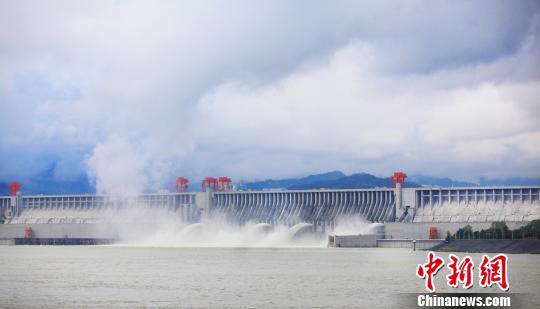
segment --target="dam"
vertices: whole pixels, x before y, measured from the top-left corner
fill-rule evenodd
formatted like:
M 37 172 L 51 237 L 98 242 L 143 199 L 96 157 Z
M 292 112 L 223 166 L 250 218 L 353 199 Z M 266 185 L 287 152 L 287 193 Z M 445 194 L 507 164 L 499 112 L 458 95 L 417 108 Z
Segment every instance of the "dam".
M 428 229 L 435 227 L 442 233 L 454 231 L 466 225 L 476 228 L 487 228 L 494 221 L 506 221 L 509 227 L 518 227 L 536 219 L 540 219 L 540 186 L 484 187 L 436 187 L 404 188 L 400 182 L 393 188 L 245 191 L 214 191 L 141 194 L 136 196 L 120 197 L 101 195 L 40 195 L 26 196 L 17 190 L 12 196 L 0 196 L 0 238 L 22 236 L 25 227 L 30 226 L 47 237 L 81 235 L 88 237 L 94 234 L 95 227 L 107 225 L 109 216 L 128 216 L 132 209 L 145 209 L 145 216 L 137 218 L 135 224 L 144 224 L 152 219 L 154 212 L 166 212 L 166 216 L 187 223 L 198 223 L 205 216 L 220 215 L 230 222 L 241 225 L 249 222 L 291 226 L 308 222 L 313 232 L 324 232 L 333 228 L 339 218 L 360 217 L 369 222 L 385 224 L 387 237 L 402 238 L 429 238 Z M 99 228 L 101 234 L 115 234 L 108 228 Z

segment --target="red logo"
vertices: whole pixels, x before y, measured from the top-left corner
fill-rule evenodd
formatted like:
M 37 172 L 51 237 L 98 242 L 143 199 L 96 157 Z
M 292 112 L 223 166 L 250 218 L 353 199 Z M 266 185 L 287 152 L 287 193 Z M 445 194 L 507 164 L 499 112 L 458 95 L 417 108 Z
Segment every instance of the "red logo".
M 433 282 L 433 278 L 439 270 L 444 265 L 444 261 L 441 257 L 436 257 L 434 252 L 428 252 L 428 262 L 425 264 L 419 264 L 417 268 L 417 276 L 422 279 L 426 278 L 426 287 L 431 293 L 435 292 L 435 287 Z
M 458 257 L 450 253 L 449 258 L 452 261 L 447 265 L 451 272 L 447 277 L 447 284 L 452 287 L 457 288 L 460 282 L 463 284 L 463 288 L 467 289 L 473 286 L 473 272 L 474 264 L 471 258 L 467 256 L 460 261 L 459 257 Z
M 484 288 L 490 287 L 496 283 L 502 291 L 507 291 L 509 287 L 507 268 L 508 257 L 504 254 L 498 254 L 492 258 L 484 254 L 479 269 L 479 285 Z M 461 284 L 463 288 L 467 289 L 473 286 L 474 262 L 470 256 L 466 256 L 462 259 L 453 254 L 449 254 L 449 263 L 447 267 L 450 271 L 446 277 L 448 286 L 456 288 Z M 420 278 L 425 280 L 426 289 L 431 293 L 435 292 L 434 277 L 445 263 L 444 259 L 436 256 L 434 252 L 428 252 L 428 262 L 424 264 L 419 264 L 416 271 L 416 275 Z
M 499 254 L 490 259 L 487 255 L 483 256 L 481 265 L 480 266 L 480 287 L 490 287 L 494 284 L 498 284 L 499 288 L 505 291 L 509 289 L 509 286 L 507 274 L 507 263 L 508 259 L 506 255 L 502 254 Z

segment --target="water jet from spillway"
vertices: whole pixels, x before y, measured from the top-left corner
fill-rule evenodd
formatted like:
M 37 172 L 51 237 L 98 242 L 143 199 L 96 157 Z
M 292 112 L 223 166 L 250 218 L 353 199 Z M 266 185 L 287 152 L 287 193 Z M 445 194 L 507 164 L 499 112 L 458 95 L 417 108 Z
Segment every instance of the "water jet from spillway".
M 271 232 L 272 230 L 272 225 L 271 225 L 267 223 L 257 223 L 259 224 L 255 224 L 252 229 L 257 233 L 262 233 L 267 234 Z
M 293 239 L 294 239 L 302 236 L 308 233 L 312 232 L 312 230 L 313 224 L 304 222 L 295 225 L 289 229 L 289 234 L 292 240 Z
M 188 225 L 181 230 L 179 236 L 184 237 L 197 236 L 203 233 L 204 225 L 203 223 L 194 223 Z

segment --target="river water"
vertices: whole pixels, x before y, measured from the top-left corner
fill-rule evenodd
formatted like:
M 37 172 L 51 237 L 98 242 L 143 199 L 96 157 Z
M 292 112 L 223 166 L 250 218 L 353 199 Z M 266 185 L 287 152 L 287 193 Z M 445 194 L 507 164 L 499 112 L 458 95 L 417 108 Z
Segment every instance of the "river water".
M 403 301 L 402 293 L 415 293 L 424 292 L 423 281 L 415 276 L 416 265 L 426 261 L 426 252 L 403 249 L 273 248 L 201 248 L 167 247 L 111 246 L 0 246 L 0 307 L 7 307 L 189 307 L 248 307 L 257 308 L 280 307 L 328 307 L 391 308 Z M 509 277 L 512 293 L 523 293 L 531 307 L 540 306 L 540 255 L 509 255 Z M 441 271 L 435 280 L 438 292 L 465 291 L 446 287 L 444 279 L 447 271 Z M 475 286 L 469 292 L 497 292 L 498 288 L 485 289 L 479 288 L 475 277 Z M 474 261 L 479 263 L 481 255 L 472 254 Z

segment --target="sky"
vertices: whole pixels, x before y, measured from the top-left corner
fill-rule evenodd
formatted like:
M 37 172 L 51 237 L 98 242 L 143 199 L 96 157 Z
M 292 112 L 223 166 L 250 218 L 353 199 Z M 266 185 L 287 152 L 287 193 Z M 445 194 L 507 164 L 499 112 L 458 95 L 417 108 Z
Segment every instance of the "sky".
M 204 177 L 227 175 L 234 179 L 254 180 L 297 176 L 339 169 L 346 173 L 365 172 L 388 177 L 394 170 L 473 181 L 479 177 L 539 177 L 540 173 L 540 7 L 539 1 L 74 1 L 30 1 L 0 0 L 0 180 L 26 180 L 45 175 L 61 182 L 88 176 L 101 193 L 109 190 L 132 191 L 164 188 L 175 176 L 186 176 L 196 181 Z

